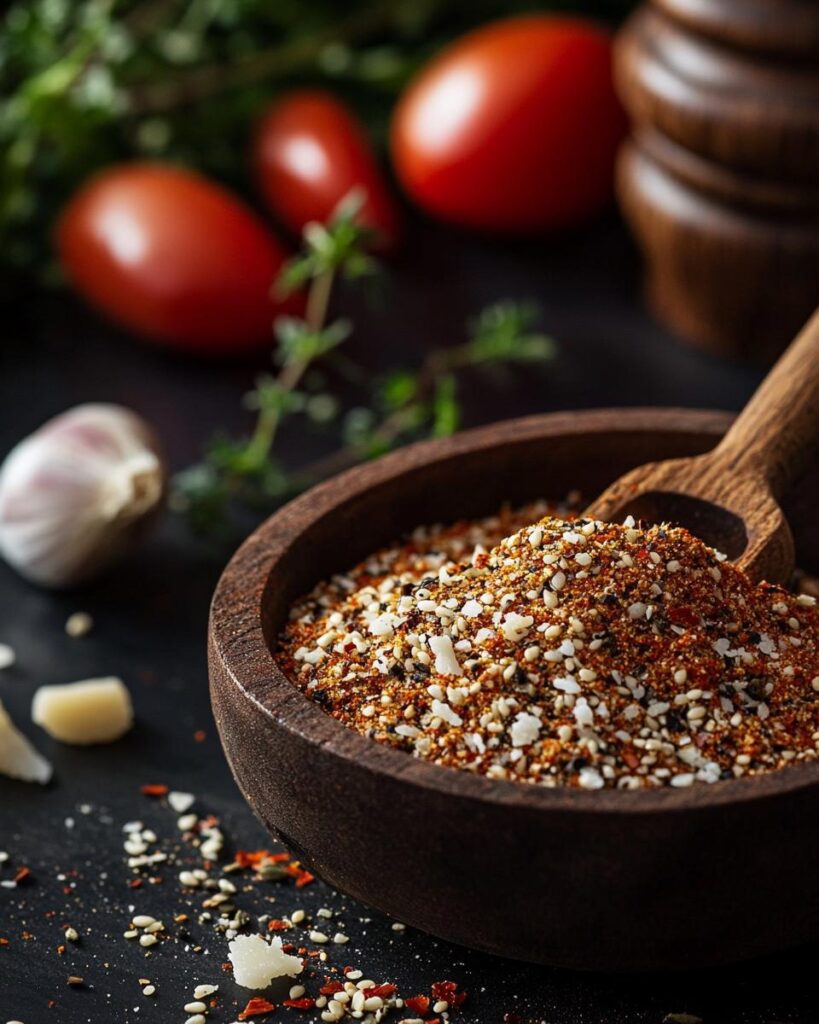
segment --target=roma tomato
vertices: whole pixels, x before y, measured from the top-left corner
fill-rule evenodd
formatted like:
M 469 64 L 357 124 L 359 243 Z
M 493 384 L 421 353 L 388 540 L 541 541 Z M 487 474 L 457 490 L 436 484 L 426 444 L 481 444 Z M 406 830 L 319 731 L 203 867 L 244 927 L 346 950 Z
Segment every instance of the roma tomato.
M 271 209 L 291 231 L 298 234 L 308 221 L 326 221 L 341 199 L 356 187 L 363 189 L 366 197 L 359 213 L 360 222 L 376 232 L 381 249 L 395 244 L 399 229 L 399 217 L 363 128 L 348 108 L 331 94 L 318 90 L 304 90 L 288 94 L 273 103 L 261 119 L 254 139 L 253 158 L 258 184 Z
M 399 102 L 392 124 L 391 147 L 396 172 L 404 187 L 420 206 L 440 218 L 466 226 L 500 232 L 523 233 L 572 225 L 597 212 L 611 196 L 614 158 L 627 123 L 612 86 L 610 38 L 603 29 L 584 19 L 531 14 L 495 22 L 472 32 L 443 51 L 415 79 Z
M 71 199 L 58 221 L 56 238 L 59 257 L 74 286 L 88 301 L 115 320 L 153 340 L 195 353 L 231 353 L 272 343 L 272 322 L 279 309 L 298 310 L 301 299 L 277 305 L 271 297 L 271 288 L 287 254 L 252 212 L 223 188 L 190 171 L 160 164 L 140 163 L 114 167 L 94 178 Z

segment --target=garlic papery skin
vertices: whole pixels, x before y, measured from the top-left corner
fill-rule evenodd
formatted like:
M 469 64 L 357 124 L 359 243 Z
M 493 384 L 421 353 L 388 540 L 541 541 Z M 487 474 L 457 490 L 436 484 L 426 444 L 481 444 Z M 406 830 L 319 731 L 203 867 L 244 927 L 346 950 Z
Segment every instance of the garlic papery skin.
M 62 588 L 81 582 L 101 571 L 140 538 L 162 504 L 166 488 L 166 474 L 160 448 L 149 426 L 131 410 L 112 404 L 84 404 L 54 418 L 13 448 L 0 469 L 0 555 L 23 576 L 45 587 Z

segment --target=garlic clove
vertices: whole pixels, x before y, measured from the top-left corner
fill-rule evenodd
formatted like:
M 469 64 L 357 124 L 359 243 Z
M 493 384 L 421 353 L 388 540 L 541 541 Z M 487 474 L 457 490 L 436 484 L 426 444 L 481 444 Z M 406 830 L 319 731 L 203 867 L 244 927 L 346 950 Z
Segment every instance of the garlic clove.
M 112 742 L 126 733 L 133 725 L 133 711 L 129 691 L 117 676 L 81 681 L 69 684 L 42 686 L 35 692 L 32 705 L 32 719 L 55 739 L 68 744 L 83 745 Z
M 17 729 L 0 700 L 0 773 L 16 779 L 44 784 L 50 781 L 52 774 L 52 768 L 49 762 L 37 752 L 28 739 Z
M 25 577 L 47 587 L 69 586 L 95 575 L 144 534 L 162 504 L 166 487 L 166 475 L 161 451 L 152 431 L 140 417 L 121 406 L 87 403 L 56 417 L 13 448 L 0 469 L 0 554 Z

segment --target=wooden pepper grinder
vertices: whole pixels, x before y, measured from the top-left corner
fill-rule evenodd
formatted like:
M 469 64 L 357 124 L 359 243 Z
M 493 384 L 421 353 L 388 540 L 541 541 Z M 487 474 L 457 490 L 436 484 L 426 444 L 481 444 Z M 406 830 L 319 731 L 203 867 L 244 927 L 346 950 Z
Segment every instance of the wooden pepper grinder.
M 625 25 L 616 44 L 615 72 L 619 93 L 633 120 L 633 132 L 618 161 L 618 191 L 621 207 L 646 257 L 648 298 L 658 315 L 688 341 L 714 351 L 762 363 L 771 362 L 819 302 L 819 2 L 815 0 L 650 0 Z

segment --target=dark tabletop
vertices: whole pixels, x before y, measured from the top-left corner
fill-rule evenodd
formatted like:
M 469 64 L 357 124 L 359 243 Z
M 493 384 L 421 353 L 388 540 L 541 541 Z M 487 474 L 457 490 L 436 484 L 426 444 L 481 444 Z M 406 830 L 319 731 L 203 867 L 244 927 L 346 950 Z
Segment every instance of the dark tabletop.
M 0 849 L 10 854 L 0 876 L 8 881 L 22 865 L 31 872 L 17 887 L 0 891 L 0 1022 L 83 1024 L 184 1021 L 194 984 L 211 981 L 221 984 L 220 1003 L 208 1020 L 232 1022 L 250 994 L 221 970 L 227 942 L 190 914 L 188 939 L 176 925 L 151 955 L 121 937 L 132 913 L 148 913 L 172 924 L 173 915 L 202 903 L 184 898 L 176 881 L 179 864 L 156 867 L 158 881 L 133 889 L 122 846 L 122 824 L 139 819 L 165 842 L 177 836 L 173 811 L 140 793 L 142 783 L 160 782 L 197 795 L 196 811 L 219 817 L 231 847 L 249 849 L 270 844 L 235 788 L 221 751 L 209 708 L 205 660 L 208 600 L 225 556 L 191 540 L 182 524 L 171 516 L 143 550 L 106 579 L 77 593 L 54 595 L 35 590 L 0 566 L 0 640 L 16 648 L 18 664 L 0 674 L 0 697 L 24 730 L 55 765 L 55 780 L 46 788 L 0 779 Z M 476 378 L 467 390 L 470 424 L 518 414 L 589 406 L 655 404 L 738 409 L 752 390 L 758 375 L 681 346 L 650 318 L 641 305 L 637 258 L 619 223 L 613 217 L 577 235 L 519 243 L 472 239 L 444 229 L 417 224 L 392 272 L 392 285 L 381 308 L 369 309 L 352 295 L 340 300 L 357 325 L 351 351 L 374 370 L 418 359 L 429 345 L 459 340 L 465 318 L 496 298 L 536 298 L 542 306 L 542 326 L 559 340 L 559 357 L 547 370 L 515 375 L 513 384 Z M 413 931 L 394 932 L 389 921 L 315 883 L 301 890 L 271 884 L 269 908 L 263 896 L 242 894 L 235 902 L 254 914 L 331 907 L 352 941 L 345 947 L 328 947 L 331 963 L 356 965 L 377 981 L 395 981 L 404 996 L 425 990 L 442 977 L 456 980 L 470 995 L 457 1019 L 474 1024 L 514 1021 L 554 1024 L 658 1024 L 670 1013 L 697 1015 L 708 1024 L 806 1024 L 819 1021 L 814 946 L 748 965 L 691 974 L 621 978 L 537 968 L 455 948 Z M 188 464 L 217 426 L 242 429 L 240 398 L 264 360 L 217 365 L 181 359 L 134 342 L 62 295 L 24 294 L 2 318 L 0 454 L 46 418 L 84 400 L 118 401 L 134 407 L 159 428 L 174 468 Z M 133 692 L 138 724 L 118 744 L 85 750 L 56 745 L 29 723 L 30 699 L 37 685 L 119 673 Z M 296 427 L 285 436 L 287 459 L 294 465 L 321 453 L 325 440 Z M 65 618 L 76 609 L 91 612 L 96 626 L 88 637 L 73 640 L 64 633 Z M 499 886 L 540 884 L 538 879 L 508 878 L 486 851 Z M 319 1016 L 282 1009 L 264 1020 L 315 1020 Z M 159 989 L 154 1000 L 141 995 L 138 978 L 149 977 Z M 64 943 L 63 928 L 70 923 L 81 935 L 79 943 Z M 68 975 L 83 977 L 83 987 L 69 988 Z

